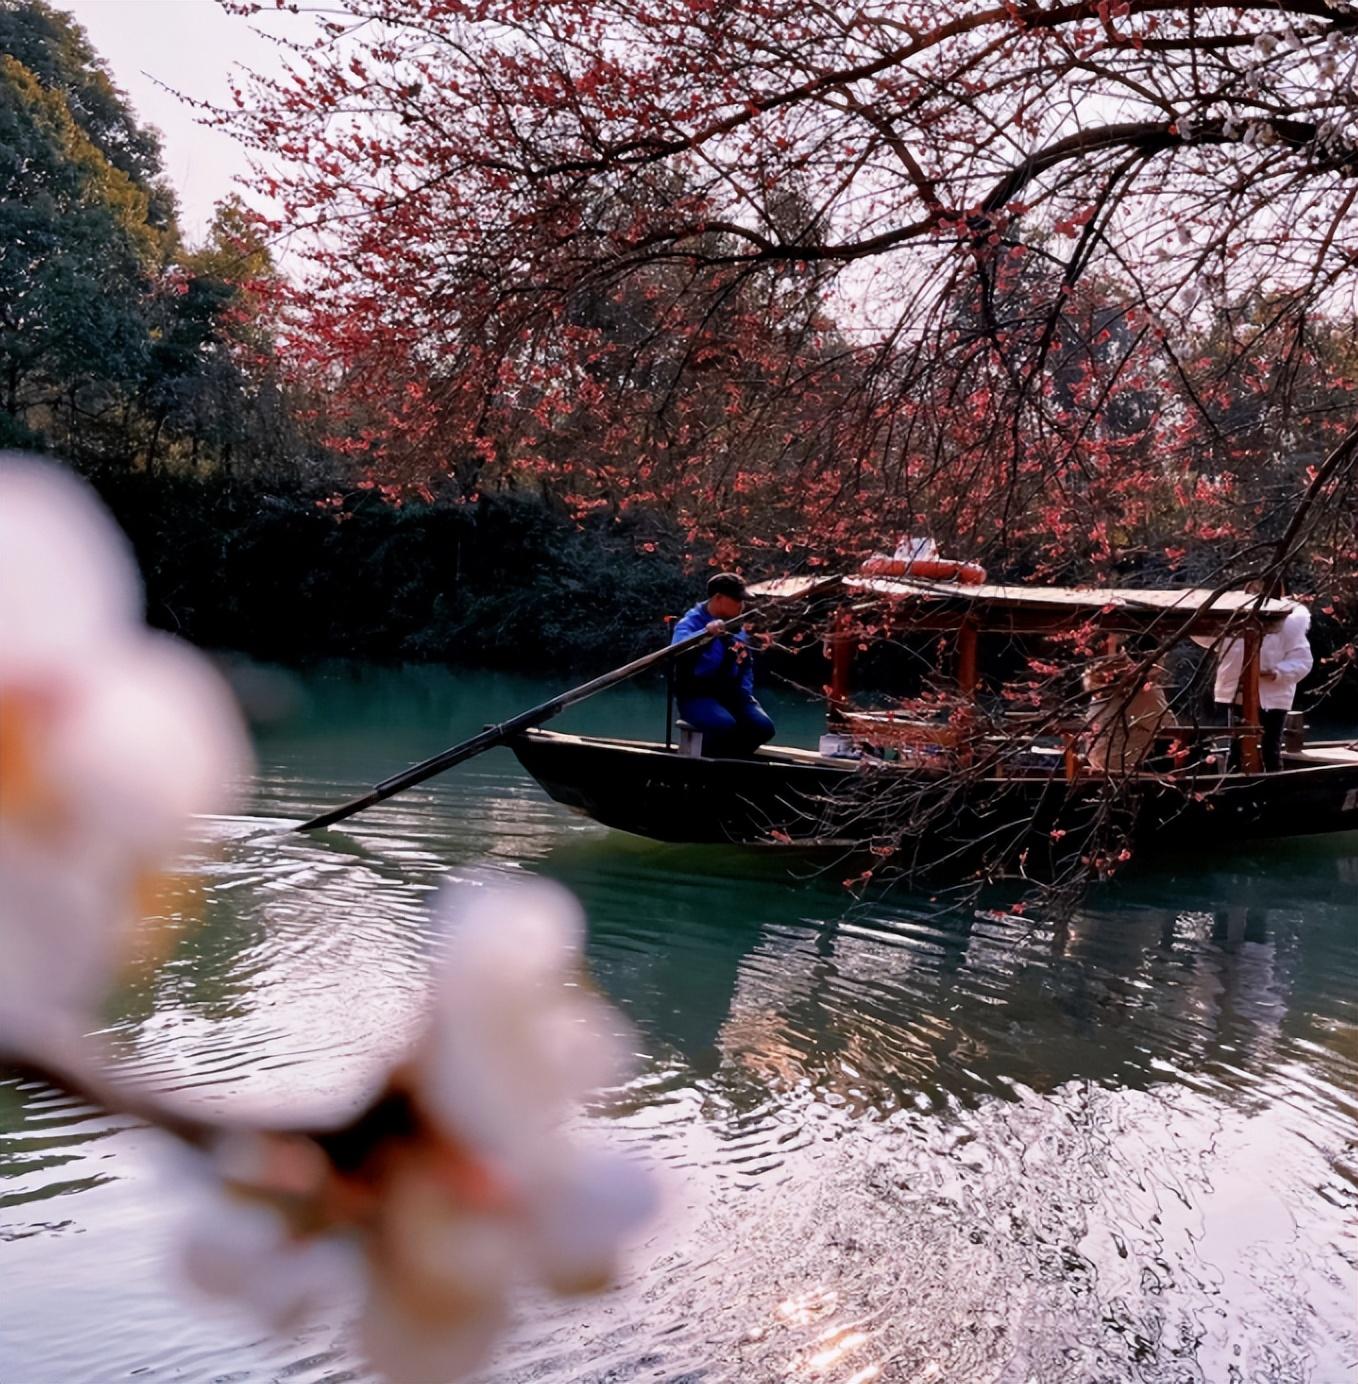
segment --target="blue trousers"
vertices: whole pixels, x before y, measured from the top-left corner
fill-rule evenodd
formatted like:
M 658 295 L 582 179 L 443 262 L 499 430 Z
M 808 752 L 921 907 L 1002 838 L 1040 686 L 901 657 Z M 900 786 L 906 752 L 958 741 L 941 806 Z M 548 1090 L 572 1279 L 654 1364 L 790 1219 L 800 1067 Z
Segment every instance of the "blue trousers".
M 679 697 L 678 704 L 680 717 L 704 733 L 704 753 L 719 756 L 749 754 L 772 738 L 775 732 L 774 724 L 755 698 L 739 703 L 724 703 L 712 697 Z

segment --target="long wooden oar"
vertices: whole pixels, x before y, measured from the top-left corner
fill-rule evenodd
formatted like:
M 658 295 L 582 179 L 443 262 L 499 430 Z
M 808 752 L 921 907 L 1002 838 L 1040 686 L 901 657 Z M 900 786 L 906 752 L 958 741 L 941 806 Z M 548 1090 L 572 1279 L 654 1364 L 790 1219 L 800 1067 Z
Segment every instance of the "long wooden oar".
M 365 794 L 299 825 L 297 832 L 321 829 L 353 815 L 497 745 L 518 732 L 551 719 L 570 706 L 734 630 L 758 612 L 752 610 L 722 624 L 722 630 L 715 632 L 706 631 L 646 655 L 500 723 L 492 726 L 448 749 L 376 785 Z

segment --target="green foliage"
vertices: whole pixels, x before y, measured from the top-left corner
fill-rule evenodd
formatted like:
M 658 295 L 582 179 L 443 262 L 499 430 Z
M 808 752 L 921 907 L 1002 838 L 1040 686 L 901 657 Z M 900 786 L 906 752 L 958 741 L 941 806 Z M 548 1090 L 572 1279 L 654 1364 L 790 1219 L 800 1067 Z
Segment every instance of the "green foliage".
M 159 248 L 157 232 L 147 222 L 148 194 L 107 161 L 76 124 L 58 93 L 47 90 L 12 56 L 0 56 L 0 358 L 6 411 L 21 418 L 31 410 L 51 409 L 83 387 L 134 388 L 145 366 L 148 342 L 142 307 Z
M 158 135 L 142 127 L 77 25 L 39 0 L 0 0 L 0 435 L 13 445 L 46 446 L 84 465 L 310 477 L 327 468 L 327 459 L 301 418 L 316 416 L 315 401 L 282 378 L 275 359 L 271 305 L 278 284 L 270 254 L 245 207 L 234 197 L 221 204 L 204 246 L 187 252 L 178 239 L 173 197 L 162 181 Z
M 163 182 L 161 152 L 157 133 L 139 126 L 122 93 L 114 85 L 104 62 L 98 57 L 82 30 L 71 18 L 40 0 L 0 0 L 0 54 L 6 54 L 29 72 L 44 89 L 54 94 L 86 137 L 107 162 L 147 194 L 151 225 L 164 229 L 172 226 L 175 211 L 173 194 Z

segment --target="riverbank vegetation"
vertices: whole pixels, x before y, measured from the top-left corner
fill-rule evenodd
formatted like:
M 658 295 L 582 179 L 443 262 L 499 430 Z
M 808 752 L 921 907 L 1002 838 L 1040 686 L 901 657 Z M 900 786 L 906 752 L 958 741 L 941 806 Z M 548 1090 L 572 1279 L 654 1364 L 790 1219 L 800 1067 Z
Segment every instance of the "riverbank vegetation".
M 561 8 L 350 0 L 296 40 L 293 77 L 247 83 L 226 122 L 258 155 L 268 217 L 228 198 L 201 246 L 184 243 L 154 132 L 142 127 L 77 26 L 42 0 L 17 0 L 1 9 L 0 441 L 61 454 L 93 478 L 138 546 L 154 620 L 200 641 L 286 658 L 333 653 L 538 664 L 603 660 L 651 642 L 712 560 L 756 573 L 839 565 L 915 531 L 1012 577 L 1218 582 L 1267 568 L 1279 556 L 1324 621 L 1351 626 L 1358 586 L 1352 201 L 1358 186 L 1352 89 L 1358 16 L 1347 7 L 1103 7 L 835 16 L 762 3 L 680 14 L 595 3 Z M 1068 85 L 1077 79 L 1100 98 L 1072 125 Z M 281 273 L 272 245 L 286 231 L 290 263 Z

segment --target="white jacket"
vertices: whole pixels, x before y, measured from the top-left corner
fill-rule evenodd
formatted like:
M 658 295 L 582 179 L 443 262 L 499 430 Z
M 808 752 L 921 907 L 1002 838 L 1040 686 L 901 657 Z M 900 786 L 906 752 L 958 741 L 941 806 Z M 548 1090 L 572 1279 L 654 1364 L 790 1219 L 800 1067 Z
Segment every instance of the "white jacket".
M 1260 703 L 1262 709 L 1287 711 L 1292 707 L 1298 683 L 1310 672 L 1313 660 L 1307 637 L 1310 623 L 1309 608 L 1296 602 L 1290 602 L 1292 609 L 1280 626 L 1264 635 L 1260 655 Z M 1231 638 L 1219 643 L 1207 636 L 1195 636 L 1194 640 L 1202 646 L 1218 648 L 1214 695 L 1218 704 L 1236 703 L 1239 693 L 1245 642 L 1242 638 Z M 1267 679 L 1261 675 L 1272 672 L 1276 676 Z

